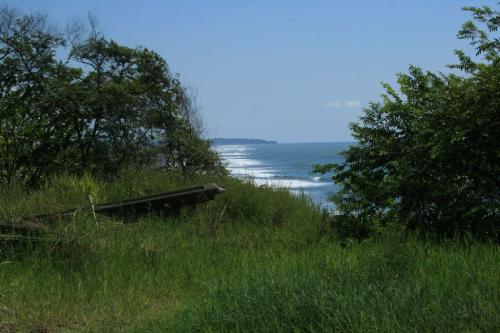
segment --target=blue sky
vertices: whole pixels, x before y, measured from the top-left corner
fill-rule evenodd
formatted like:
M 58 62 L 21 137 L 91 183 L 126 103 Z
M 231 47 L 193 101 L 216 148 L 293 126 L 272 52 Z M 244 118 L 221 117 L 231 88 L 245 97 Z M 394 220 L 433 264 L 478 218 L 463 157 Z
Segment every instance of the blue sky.
M 396 73 L 405 71 L 412 64 L 434 71 L 447 71 L 446 64 L 456 62 L 452 49 L 468 49 L 467 42 L 455 39 L 460 25 L 470 16 L 460 8 L 467 5 L 498 7 L 495 0 L 434 0 L 268 1 L 204 1 L 48 0 L 17 0 L 2 2 L 26 10 L 37 10 L 47 14 L 61 28 L 71 18 L 84 17 L 89 10 L 98 16 L 101 29 L 108 37 L 128 46 L 143 46 L 153 49 L 166 58 L 173 72 L 179 73 L 184 84 L 196 91 L 209 136 L 259 138 L 290 142 L 349 141 L 350 137 L 347 123 L 360 117 L 362 108 L 371 100 L 377 100 L 383 91 L 379 82 L 394 83 Z

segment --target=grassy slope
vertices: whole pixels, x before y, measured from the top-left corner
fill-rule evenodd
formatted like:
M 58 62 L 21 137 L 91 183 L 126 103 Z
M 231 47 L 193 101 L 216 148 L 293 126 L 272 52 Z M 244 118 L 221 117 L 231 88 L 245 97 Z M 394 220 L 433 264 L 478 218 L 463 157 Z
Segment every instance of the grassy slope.
M 98 332 L 243 331 L 418 331 L 498 331 L 500 327 L 500 256 L 497 246 L 482 244 L 437 244 L 391 235 L 358 243 L 341 243 L 335 240 L 321 211 L 311 207 L 306 198 L 296 198 L 282 190 L 262 189 L 232 179 L 216 179 L 229 191 L 210 203 L 176 217 L 144 217 L 138 225 L 101 218 L 96 224 L 91 214 L 83 212 L 72 221 L 64 222 L 53 237 L 57 241 L 34 245 L 0 245 L 0 331 Z M 188 180 L 151 172 L 126 174 L 114 183 L 98 183 L 89 177 L 82 178 L 62 177 L 26 198 L 20 189 L 5 190 L 0 198 L 1 214 L 8 216 L 40 212 L 49 207 L 60 208 L 89 203 L 89 193 L 99 202 L 211 181 L 203 178 Z

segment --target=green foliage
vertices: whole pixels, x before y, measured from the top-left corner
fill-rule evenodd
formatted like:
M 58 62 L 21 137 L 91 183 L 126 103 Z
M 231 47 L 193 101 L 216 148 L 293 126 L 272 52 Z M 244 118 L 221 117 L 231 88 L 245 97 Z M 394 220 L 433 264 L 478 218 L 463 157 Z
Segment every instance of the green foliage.
M 122 170 L 116 179 L 106 182 L 87 175 L 83 177 L 65 176 L 50 179 L 39 189 L 26 193 L 20 188 L 0 192 L 0 213 L 13 208 L 17 214 L 42 212 L 55 205 L 62 207 L 89 205 L 87 194 L 95 195 L 101 202 L 214 181 L 228 190 L 212 201 L 174 216 L 145 216 L 137 223 L 126 223 L 120 220 L 98 217 L 97 225 L 89 209 L 81 209 L 73 219 L 60 221 L 48 241 L 17 245 L 0 240 L 0 332 L 127 332 L 314 331 L 367 332 L 467 331 L 497 332 L 500 324 L 498 314 L 500 308 L 499 255 L 498 246 L 473 242 L 436 244 L 391 232 L 362 242 L 338 242 L 332 238 L 325 215 L 303 197 L 297 197 L 284 190 L 256 187 L 251 183 L 229 178 L 198 174 L 192 177 L 149 170 Z
M 114 176 L 122 166 L 133 164 L 139 165 L 160 164 L 167 169 L 179 168 L 185 172 L 204 172 L 222 168 L 217 154 L 211 151 L 209 143 L 202 138 L 198 110 L 176 75 L 171 74 L 165 60 L 155 52 L 142 48 L 129 48 L 106 38 L 96 30 L 95 20 L 89 19 L 90 32 L 85 35 L 82 28 L 71 30 L 66 37 L 51 28 L 46 17 L 35 14 L 22 15 L 14 9 L 3 7 L 0 11 L 0 183 L 20 181 L 29 186 L 40 185 L 47 176 L 63 172 L 88 173 Z M 67 62 L 59 61 L 55 54 L 68 52 Z
M 371 103 L 365 110 L 360 122 L 351 124 L 352 135 L 358 142 L 342 154 L 346 159 L 343 164 L 321 166 L 316 169 L 320 172 L 334 170 L 333 180 L 341 185 L 341 191 L 333 198 L 343 217 L 341 221 L 353 220 L 365 229 L 376 223 L 399 222 L 416 229 L 450 235 L 456 232 L 469 232 L 484 237 L 498 239 L 500 228 L 500 149 L 500 74 L 499 39 L 495 34 L 500 24 L 500 13 L 485 8 L 469 8 L 478 22 L 486 24 L 488 32 L 480 30 L 471 22 L 465 23 L 458 37 L 471 40 L 483 62 L 475 62 L 461 52 L 457 52 L 461 64 L 452 66 L 467 71 L 467 76 L 436 74 L 411 66 L 408 74 L 398 74 L 399 92 L 385 83 L 386 93 L 379 103 Z
M 321 245 L 298 254 L 279 253 L 267 256 L 271 264 L 267 265 L 258 259 L 243 267 L 243 272 L 234 273 L 237 277 L 219 277 L 209 284 L 207 293 L 190 303 L 172 320 L 157 321 L 149 325 L 147 332 L 175 331 L 180 332 L 321 332 L 329 331 L 352 332 L 365 332 L 438 331 L 443 332 L 466 331 L 476 331 L 494 332 L 499 323 L 494 314 L 496 305 L 477 296 L 488 290 L 483 279 L 479 287 L 470 284 L 479 280 L 475 272 L 468 280 L 459 272 L 467 267 L 474 271 L 471 254 L 450 248 L 438 248 L 410 241 L 402 243 L 390 237 L 352 246 L 344 250 L 337 246 Z M 491 273 L 495 273 L 493 268 L 484 266 Z M 455 283 L 445 282 L 447 278 L 452 279 Z M 136 332 L 145 331 L 142 326 Z M 464 295 L 472 296 L 469 300 Z
M 17 177 L 29 183 L 41 174 L 58 167 L 58 154 L 66 144 L 67 134 L 65 121 L 61 115 L 64 111 L 60 104 L 67 98 L 65 87 L 78 76 L 79 72 L 66 67 L 54 59 L 56 48 L 63 44 L 63 39 L 57 33 L 52 33 L 45 17 L 38 15 L 20 16 L 14 9 L 4 8 L 0 11 L 0 179 L 10 181 Z

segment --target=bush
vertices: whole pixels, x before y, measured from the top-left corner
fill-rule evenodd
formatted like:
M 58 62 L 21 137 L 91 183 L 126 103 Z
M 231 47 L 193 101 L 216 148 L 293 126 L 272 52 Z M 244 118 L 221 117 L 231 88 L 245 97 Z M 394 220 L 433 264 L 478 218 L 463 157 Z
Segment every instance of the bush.
M 353 219 L 363 228 L 373 223 L 399 221 L 412 228 L 448 235 L 458 232 L 469 232 L 484 237 L 498 239 L 500 227 L 500 188 L 498 180 L 500 173 L 500 74 L 499 39 L 494 35 L 500 25 L 500 13 L 484 8 L 465 8 L 473 12 L 476 21 L 486 24 L 490 34 L 478 29 L 473 22 L 466 22 L 459 33 L 459 38 L 469 38 L 484 62 L 477 63 L 460 51 L 456 51 L 461 63 L 451 66 L 465 72 L 466 76 L 436 74 L 411 66 L 408 74 L 398 74 L 399 92 L 386 84 L 386 94 L 382 96 L 382 102 L 372 103 L 365 110 L 360 122 L 351 124 L 352 135 L 358 142 L 344 153 L 345 163 L 316 167 L 319 172 L 334 170 L 333 180 L 341 185 L 341 191 L 333 198 L 339 210 L 344 216 L 344 220 Z

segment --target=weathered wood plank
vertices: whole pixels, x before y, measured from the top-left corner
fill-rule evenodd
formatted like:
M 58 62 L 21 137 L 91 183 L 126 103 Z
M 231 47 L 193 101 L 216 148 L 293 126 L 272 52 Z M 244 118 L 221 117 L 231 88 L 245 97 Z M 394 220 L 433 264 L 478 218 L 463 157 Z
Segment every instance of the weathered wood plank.
M 223 193 L 225 190 L 219 187 L 214 183 L 206 185 L 182 189 L 174 191 L 160 193 L 148 196 L 134 198 L 102 204 L 98 204 L 93 207 L 95 213 L 110 216 L 137 216 L 151 211 L 174 210 L 186 205 L 193 205 L 211 200 L 218 194 Z M 0 230 L 15 232 L 38 232 L 46 230 L 48 227 L 42 223 L 73 215 L 82 208 L 73 208 L 62 211 L 52 213 L 40 214 L 21 218 L 19 222 L 13 222 L 6 220 L 0 220 Z
M 213 199 L 216 195 L 225 191 L 225 190 L 212 183 L 206 185 L 189 188 L 170 192 L 166 192 L 148 196 L 115 202 L 104 204 L 94 205 L 94 212 L 110 216 L 123 215 L 139 215 L 150 211 L 174 209 L 184 206 L 202 203 Z
M 11 221 L 4 219 L 0 219 L 0 230 L 5 232 L 22 233 L 36 233 L 47 230 L 48 228 L 47 226 L 41 223 L 31 221 L 23 218 L 22 220 L 18 221 Z

